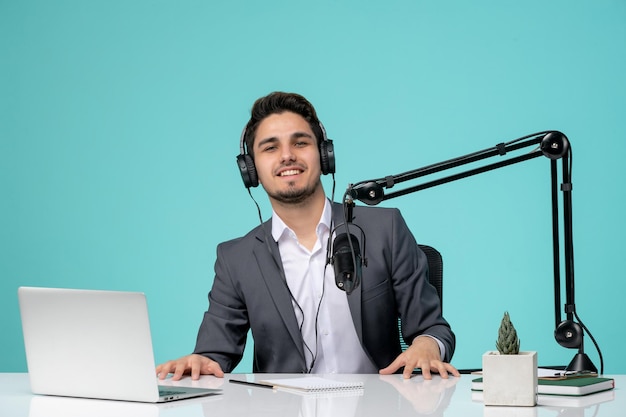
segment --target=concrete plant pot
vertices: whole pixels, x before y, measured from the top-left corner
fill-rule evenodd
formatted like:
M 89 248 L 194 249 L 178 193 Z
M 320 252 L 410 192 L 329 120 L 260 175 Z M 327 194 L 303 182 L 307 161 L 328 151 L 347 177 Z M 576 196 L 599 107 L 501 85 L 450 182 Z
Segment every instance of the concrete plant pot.
M 488 351 L 482 356 L 483 374 L 483 396 L 485 405 L 512 406 L 535 406 L 537 402 L 537 351 L 522 351 L 517 354 L 501 354 L 497 351 Z

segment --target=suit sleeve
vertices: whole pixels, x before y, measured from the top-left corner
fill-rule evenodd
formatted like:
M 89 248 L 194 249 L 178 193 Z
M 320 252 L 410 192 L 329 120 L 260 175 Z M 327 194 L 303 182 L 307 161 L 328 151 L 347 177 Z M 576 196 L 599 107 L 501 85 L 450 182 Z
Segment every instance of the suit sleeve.
M 241 292 L 233 279 L 227 260 L 225 244 L 219 244 L 217 250 L 217 259 L 215 265 L 215 276 L 212 288 L 209 294 L 209 308 L 205 313 L 198 334 L 194 353 L 201 354 L 219 363 L 224 372 L 231 372 L 242 359 L 249 327 L 248 312 Z
M 426 256 L 420 248 L 402 216 L 398 210 L 393 210 L 391 246 L 391 260 L 392 280 L 398 311 L 402 324 L 402 333 L 405 340 L 409 345 L 419 335 L 429 335 L 440 341 L 445 347 L 444 361 L 449 362 L 454 352 L 455 346 L 455 337 L 448 322 L 443 318 L 440 301 L 435 288 L 428 281 L 428 264 Z

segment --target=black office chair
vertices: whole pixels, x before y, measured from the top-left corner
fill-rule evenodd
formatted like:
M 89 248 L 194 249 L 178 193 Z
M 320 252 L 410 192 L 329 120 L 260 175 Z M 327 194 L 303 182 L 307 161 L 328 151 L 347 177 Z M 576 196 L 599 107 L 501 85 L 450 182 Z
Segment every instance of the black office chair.
M 434 286 L 439 297 L 441 309 L 443 308 L 442 294 L 443 288 L 443 262 L 441 253 L 431 246 L 419 244 L 420 249 L 426 254 L 429 270 L 428 279 L 430 284 Z M 398 318 L 398 327 L 400 335 L 400 343 L 403 351 L 407 349 L 408 346 L 402 337 L 401 324 L 401 320 Z

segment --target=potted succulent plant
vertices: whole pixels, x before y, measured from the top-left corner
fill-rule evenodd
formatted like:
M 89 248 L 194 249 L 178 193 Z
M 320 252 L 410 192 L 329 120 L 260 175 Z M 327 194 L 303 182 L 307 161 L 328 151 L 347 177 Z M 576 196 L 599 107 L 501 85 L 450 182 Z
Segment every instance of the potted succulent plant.
M 515 328 L 510 318 L 509 313 L 505 312 L 500 324 L 496 345 L 497 351 L 489 351 L 484 354 L 482 359 L 483 367 L 483 396 L 485 405 L 520 406 L 535 406 L 537 402 L 537 351 L 520 351 L 520 341 Z

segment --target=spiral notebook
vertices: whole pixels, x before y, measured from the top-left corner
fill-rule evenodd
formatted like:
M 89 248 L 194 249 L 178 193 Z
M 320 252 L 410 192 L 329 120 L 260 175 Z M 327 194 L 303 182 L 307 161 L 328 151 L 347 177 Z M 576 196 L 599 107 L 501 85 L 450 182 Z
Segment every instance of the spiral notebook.
M 261 384 L 268 385 L 277 388 L 307 392 L 328 392 L 335 391 L 362 390 L 364 385 L 362 381 L 352 381 L 348 382 L 344 381 L 340 381 L 314 376 L 308 377 L 289 378 L 275 379 L 269 379 L 260 381 Z

